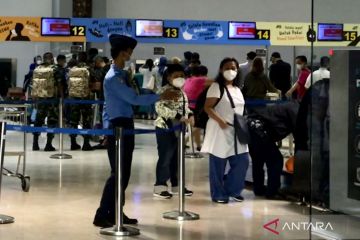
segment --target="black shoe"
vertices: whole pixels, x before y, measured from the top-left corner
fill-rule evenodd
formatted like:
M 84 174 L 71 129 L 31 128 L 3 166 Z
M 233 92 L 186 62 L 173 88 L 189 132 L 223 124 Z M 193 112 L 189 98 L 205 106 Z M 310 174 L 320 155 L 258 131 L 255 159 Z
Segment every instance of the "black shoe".
M 133 225 L 138 224 L 138 220 L 136 219 L 129 218 L 126 214 L 123 214 L 123 224 L 128 224 Z M 116 225 L 115 217 L 113 214 L 111 218 L 110 216 L 110 219 L 106 220 L 113 225 Z
M 138 220 L 137 219 L 129 218 L 127 215 L 123 214 L 123 223 L 126 224 L 134 225 L 138 224 Z
M 239 196 L 233 197 L 230 198 L 233 200 L 239 202 L 243 202 L 244 200 L 244 199 L 240 194 Z
M 81 146 L 75 142 L 76 143 L 72 143 L 71 146 L 71 150 L 77 150 L 81 149 Z
M 32 149 L 34 151 L 39 151 L 40 150 L 39 145 L 34 143 Z
M 160 193 L 155 193 L 154 191 L 153 196 L 164 199 L 170 199 L 173 195 L 167 191 L 163 191 Z
M 102 145 L 101 143 L 92 147 L 94 150 L 104 149 L 108 148 L 104 145 Z
M 46 144 L 45 149 L 44 147 L 44 151 L 48 152 L 55 151 L 57 150 L 50 144 Z
M 95 226 L 103 228 L 108 228 L 113 226 L 114 224 L 111 223 L 111 222 L 104 218 L 96 217 L 95 216 L 93 223 Z
M 223 204 L 227 204 L 228 202 L 228 200 L 213 200 L 213 202 Z
M 178 189 L 178 187 L 174 187 L 173 189 L 172 187 L 170 194 L 174 195 L 178 195 L 179 194 Z M 184 195 L 187 196 L 191 196 L 193 195 L 193 191 L 190 190 L 186 188 L 184 190 Z
M 83 148 L 82 146 L 82 151 L 90 151 L 94 150 L 92 146 L 88 143 L 84 143 Z
M 282 200 L 286 200 L 286 197 L 282 195 L 278 194 L 273 194 L 275 195 L 266 195 L 266 199 L 271 200 L 277 200 L 281 201 Z

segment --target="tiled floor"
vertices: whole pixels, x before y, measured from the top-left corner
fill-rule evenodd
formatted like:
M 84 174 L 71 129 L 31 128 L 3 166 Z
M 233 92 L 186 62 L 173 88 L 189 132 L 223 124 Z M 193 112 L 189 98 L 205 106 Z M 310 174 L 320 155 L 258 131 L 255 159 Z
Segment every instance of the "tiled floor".
M 212 239 L 216 240 L 233 239 L 309 239 L 309 233 L 305 231 L 281 232 L 278 236 L 264 229 L 263 225 L 271 220 L 278 218 L 282 221 L 289 220 L 304 221 L 308 220 L 309 209 L 295 204 L 283 201 L 270 201 L 259 198 L 255 198 L 252 192 L 247 190 L 243 194 L 246 199 L 243 203 L 232 202 L 227 205 L 218 205 L 209 201 L 208 166 L 207 158 L 201 159 L 187 159 L 187 186 L 196 193 L 190 198 L 186 198 L 186 209 L 200 214 L 201 219 L 197 221 L 181 222 L 163 219 L 162 214 L 170 210 L 175 210 L 179 204 L 177 196 L 170 200 L 162 200 L 154 199 L 152 195 L 157 154 L 154 135 L 137 136 L 131 182 L 127 194 L 127 199 L 125 211 L 129 216 L 138 218 L 141 235 L 133 238 L 138 239 L 169 240 L 174 239 Z M 16 218 L 15 224 L 0 225 L 0 240 L 22 239 L 31 240 L 48 240 L 115 239 L 98 234 L 100 230 L 92 225 L 93 216 L 99 202 L 103 186 L 109 172 L 107 156 L 104 150 L 89 152 L 76 151 L 71 153 L 74 159 L 66 160 L 55 160 L 49 158 L 49 153 L 41 152 L 32 152 L 29 145 L 27 170 L 31 178 L 31 187 L 28 193 L 22 192 L 19 179 L 4 177 L 1 200 L 0 213 L 10 215 Z M 7 150 L 15 149 L 21 146 L 19 135 L 10 132 L 7 141 Z M 347 232 L 359 232 L 359 219 L 350 221 L 337 223 L 341 226 L 346 223 L 346 228 L 340 228 Z M 6 166 L 10 168 L 15 168 L 15 158 L 5 158 Z M 65 149 L 69 148 L 68 137 L 65 137 Z M 31 144 L 31 136 L 27 136 Z M 46 139 L 42 137 L 42 145 Z M 148 127 L 143 125 L 137 125 L 141 127 Z

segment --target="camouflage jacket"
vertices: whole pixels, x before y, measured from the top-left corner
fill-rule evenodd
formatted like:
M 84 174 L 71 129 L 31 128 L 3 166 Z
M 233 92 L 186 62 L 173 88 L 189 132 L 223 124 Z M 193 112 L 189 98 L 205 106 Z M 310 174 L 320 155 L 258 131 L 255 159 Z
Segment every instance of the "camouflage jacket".
M 179 122 L 182 117 L 188 118 L 192 113 L 189 107 L 188 99 L 186 95 L 183 91 L 172 86 L 168 84 L 161 88 L 158 92 L 160 95 L 167 90 L 170 89 L 178 93 L 178 97 L 177 100 L 160 100 L 155 104 L 155 108 L 158 115 L 157 119 L 155 121 L 155 126 L 159 128 L 164 128 L 166 129 L 174 127 Z

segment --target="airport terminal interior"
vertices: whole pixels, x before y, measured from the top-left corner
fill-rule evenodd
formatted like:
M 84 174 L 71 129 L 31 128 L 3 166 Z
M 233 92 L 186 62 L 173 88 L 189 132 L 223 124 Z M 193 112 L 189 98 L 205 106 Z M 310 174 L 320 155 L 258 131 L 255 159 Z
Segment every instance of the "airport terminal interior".
M 197 0 L 150 0 L 127 1 L 123 0 L 0 0 L 0 240 L 75 240 L 86 239 L 203 240 L 242 239 L 246 240 L 309 239 L 360 239 L 360 50 L 360 21 L 358 14 L 359 0 L 251 0 Z

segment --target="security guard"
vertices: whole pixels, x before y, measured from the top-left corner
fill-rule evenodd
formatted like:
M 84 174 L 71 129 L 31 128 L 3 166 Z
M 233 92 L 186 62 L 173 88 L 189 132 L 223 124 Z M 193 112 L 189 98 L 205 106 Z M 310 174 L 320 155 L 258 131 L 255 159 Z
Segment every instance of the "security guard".
M 134 129 L 133 110 L 132 105 L 148 105 L 153 104 L 157 101 L 160 100 L 160 96 L 155 94 L 138 96 L 135 91 L 130 87 L 127 71 L 123 70 L 126 61 L 130 60 L 133 50 L 137 46 L 137 41 L 131 37 L 115 34 L 110 35 L 111 53 L 114 63 L 111 67 L 104 80 L 105 109 L 110 121 L 109 129 L 114 129 L 117 127 L 122 127 L 130 130 Z M 115 223 L 115 172 L 116 150 L 116 141 L 114 136 L 109 136 L 108 141 L 108 155 L 111 167 L 111 174 L 105 185 L 100 205 L 96 213 L 93 224 L 100 227 L 112 227 Z M 123 138 L 123 150 L 122 189 L 124 194 L 130 178 L 133 151 L 134 149 L 134 135 L 125 135 Z M 169 91 L 162 95 L 161 98 L 171 100 L 176 98 L 176 94 Z M 130 219 L 125 214 L 123 219 L 125 224 L 137 224 L 137 219 Z

